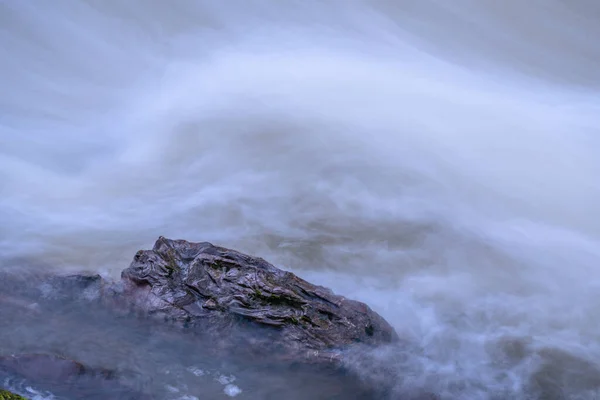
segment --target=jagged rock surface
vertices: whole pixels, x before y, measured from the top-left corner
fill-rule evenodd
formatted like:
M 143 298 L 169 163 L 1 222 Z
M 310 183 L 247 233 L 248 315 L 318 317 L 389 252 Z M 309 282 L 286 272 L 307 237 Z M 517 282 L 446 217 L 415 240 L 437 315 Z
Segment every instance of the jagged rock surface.
M 208 243 L 193 243 L 182 240 L 171 240 L 160 237 L 152 250 L 140 250 L 129 267 L 121 275 L 126 288 L 121 296 L 137 309 L 183 323 L 187 326 L 225 337 L 229 334 L 237 334 L 244 339 L 243 345 L 248 345 L 260 352 L 268 351 L 274 358 L 304 361 L 330 361 L 337 358 L 339 351 L 352 344 L 375 345 L 394 341 L 397 337 L 392 327 L 380 316 L 363 303 L 336 295 L 329 289 L 309 283 L 293 274 L 279 269 L 260 258 L 253 257 Z M 260 334 L 248 335 L 249 331 L 258 327 Z

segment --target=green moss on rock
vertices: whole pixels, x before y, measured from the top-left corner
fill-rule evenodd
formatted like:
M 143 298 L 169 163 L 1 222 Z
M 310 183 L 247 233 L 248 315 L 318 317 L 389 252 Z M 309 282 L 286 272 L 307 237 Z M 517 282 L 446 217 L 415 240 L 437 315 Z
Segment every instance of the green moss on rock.
M 27 400 L 27 399 L 19 395 L 17 395 L 6 390 L 1 390 L 0 388 L 0 400 Z

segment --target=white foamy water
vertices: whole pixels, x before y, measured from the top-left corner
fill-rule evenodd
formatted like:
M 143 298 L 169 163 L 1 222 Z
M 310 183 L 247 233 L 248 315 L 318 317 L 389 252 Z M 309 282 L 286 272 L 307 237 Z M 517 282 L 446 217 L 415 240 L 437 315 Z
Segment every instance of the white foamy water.
M 481 1 L 241 1 L 65 1 L 0 2 L 0 265 L 7 269 L 36 264 L 63 270 L 88 269 L 117 277 L 138 248 L 149 248 L 158 236 L 211 242 L 259 255 L 308 279 L 368 303 L 388 319 L 411 345 L 379 351 L 355 365 L 366 378 L 395 383 L 396 393 L 408 396 L 431 391 L 443 398 L 493 399 L 510 398 L 594 399 L 600 394 L 600 180 L 600 3 L 591 0 Z

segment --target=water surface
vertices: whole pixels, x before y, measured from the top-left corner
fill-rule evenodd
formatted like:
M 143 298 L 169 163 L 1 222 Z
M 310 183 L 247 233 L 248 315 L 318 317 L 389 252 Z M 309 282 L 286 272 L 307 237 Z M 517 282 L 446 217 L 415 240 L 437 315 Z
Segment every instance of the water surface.
M 592 0 L 422 1 L 141 1 L 0 1 L 0 267 L 17 272 L 35 266 L 64 272 L 86 270 L 116 278 L 139 248 L 149 248 L 159 235 L 214 243 L 258 255 L 307 279 L 367 303 L 387 318 L 410 345 L 380 350 L 353 365 L 364 378 L 393 385 L 399 397 L 434 391 L 443 399 L 595 399 L 600 393 L 599 263 L 600 255 L 600 96 L 600 3 Z M 2 343 L 2 351 L 28 347 L 32 337 L 77 357 L 85 346 L 98 346 L 92 324 L 78 342 L 64 329 L 47 330 L 42 324 L 22 322 Z M 262 398 L 253 388 L 272 385 L 271 376 L 239 372 L 241 398 Z M 166 347 L 153 357 L 169 357 L 175 365 L 182 354 Z M 102 348 L 115 354 L 120 345 L 107 341 Z M 119 323 L 106 324 L 106 338 Z M 134 360 L 123 369 L 137 369 Z

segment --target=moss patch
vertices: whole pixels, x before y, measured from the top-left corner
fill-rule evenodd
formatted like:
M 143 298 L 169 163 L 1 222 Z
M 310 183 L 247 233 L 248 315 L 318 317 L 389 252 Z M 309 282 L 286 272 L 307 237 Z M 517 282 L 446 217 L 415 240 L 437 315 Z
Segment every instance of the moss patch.
M 0 400 L 27 400 L 27 399 L 19 395 L 17 395 L 6 390 L 0 390 Z
M 171 277 L 173 273 L 180 270 L 180 269 L 177 263 L 176 258 L 174 251 L 171 249 L 167 251 L 167 257 L 166 259 L 163 257 L 167 263 L 168 264 L 164 267 L 167 269 L 168 273 L 168 277 Z
M 267 292 L 266 293 L 262 292 L 258 289 L 254 289 L 254 293 L 252 295 L 255 299 L 267 304 L 275 306 L 285 306 L 293 308 L 299 308 L 302 306 L 302 302 L 296 299 L 285 296 L 274 294 Z

